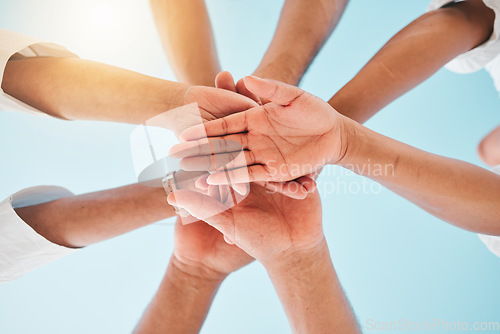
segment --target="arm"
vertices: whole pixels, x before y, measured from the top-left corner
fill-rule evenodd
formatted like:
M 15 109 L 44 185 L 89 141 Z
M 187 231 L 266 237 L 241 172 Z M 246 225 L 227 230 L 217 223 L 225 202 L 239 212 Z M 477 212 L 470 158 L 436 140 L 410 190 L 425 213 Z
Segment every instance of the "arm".
M 178 220 L 175 230 L 175 248 L 162 282 L 155 296 L 145 312 L 136 329 L 136 333 L 177 333 L 181 334 L 198 333 L 204 321 L 216 292 L 223 280 L 231 273 L 253 261 L 253 258 L 237 247 L 226 243 L 221 233 L 212 227 L 202 222 L 183 225 Z
M 236 165 L 227 173 L 232 182 L 290 180 L 318 170 L 327 164 L 337 164 L 379 182 L 437 217 L 462 228 L 485 234 L 500 235 L 500 205 L 500 176 L 471 164 L 427 153 L 369 130 L 353 120 L 339 114 L 323 101 L 295 87 L 274 81 L 248 77 L 244 79 L 248 88 L 258 96 L 273 102 L 243 113 L 236 114 L 184 130 L 181 137 L 186 140 L 195 140 L 201 131 L 213 140 L 227 136 L 242 143 L 247 152 L 248 173 L 242 174 L 242 166 Z M 228 184 L 221 172 L 215 172 L 208 177 L 207 182 L 214 185 Z M 195 146 L 193 142 L 177 144 L 180 149 L 185 145 Z M 205 154 L 206 150 L 199 148 L 197 152 Z
M 156 115 L 184 104 L 183 99 L 188 86 L 151 77 L 127 70 L 91 61 L 75 58 L 35 57 L 9 61 L 6 66 L 2 83 L 2 88 L 6 93 L 27 104 L 55 117 L 72 120 L 87 120 L 110 121 L 138 124 Z
M 329 250 L 325 240 L 315 248 L 285 256 L 274 262 L 264 264 L 290 322 L 293 333 L 361 333 L 350 305 L 346 297 L 331 261 Z
M 210 21 L 205 4 L 204 0 L 191 0 L 187 1 L 169 0 L 150 0 L 156 25 L 164 48 L 175 74 L 180 81 L 186 83 L 196 85 L 214 86 L 214 81 L 216 76 L 220 69 L 215 42 Z
M 356 76 L 333 96 L 329 102 L 331 106 L 343 114 L 359 122 L 363 123 L 385 106 L 422 82 L 458 55 L 470 50 L 486 41 L 492 33 L 494 17 L 493 11 L 484 5 L 483 0 L 470 0 L 453 4 L 443 8 L 425 14 L 410 24 L 393 37 L 365 66 Z
M 461 228 L 475 232 L 494 235 L 500 235 L 500 176 L 494 173 L 474 165 L 461 161 L 436 155 L 420 150 L 377 133 L 359 125 L 353 121 L 349 121 L 349 135 L 347 141 L 356 145 L 350 145 L 346 155 L 338 164 L 378 182 L 437 217 Z
M 298 0 L 286 0 L 282 10 L 279 22 L 271 43 L 254 74 L 259 77 L 273 79 L 294 85 L 298 85 L 303 75 L 338 23 L 349 0 L 318 0 L 314 2 Z
M 187 272 L 179 268 L 178 260 L 173 256 L 169 262 L 167 270 L 158 290 L 139 323 L 134 333 L 139 334 L 153 333 L 192 334 L 199 333 L 217 290 L 222 281 L 218 279 L 208 279 L 198 273 L 192 272 Z
M 68 247 L 82 247 L 120 235 L 155 222 L 176 215 L 173 209 L 167 202 L 164 189 L 148 187 L 139 184 L 135 184 L 118 188 L 65 198 L 41 204 L 14 209 L 17 214 L 38 233 L 50 241 Z
M 255 103 L 249 99 L 234 93 L 209 87 L 190 86 L 144 75 L 131 71 L 95 62 L 74 58 L 49 58 L 35 57 L 9 61 L 6 66 L 2 83 L 2 89 L 11 96 L 50 115 L 64 119 L 110 121 L 139 124 L 157 115 L 186 104 L 197 102 L 202 120 L 209 120 L 253 107 Z M 181 117 L 173 116 L 171 122 L 174 128 Z
M 228 243 L 233 243 L 263 264 L 272 280 L 289 320 L 293 333 L 361 333 L 352 310 L 342 289 L 332 264 L 322 229 L 321 212 L 321 202 L 317 191 L 308 195 L 306 199 L 295 200 L 276 193 L 272 193 L 259 186 L 253 184 L 247 198 L 237 206 L 224 210 L 225 205 L 212 198 L 195 192 L 184 190 L 176 191 L 168 196 L 169 204 L 181 207 L 197 218 L 202 219 L 221 232 Z

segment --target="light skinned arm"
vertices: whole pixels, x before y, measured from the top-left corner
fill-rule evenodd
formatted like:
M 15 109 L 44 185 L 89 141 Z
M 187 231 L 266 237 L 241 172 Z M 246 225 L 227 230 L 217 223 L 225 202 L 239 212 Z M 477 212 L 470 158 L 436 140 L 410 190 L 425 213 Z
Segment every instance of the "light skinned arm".
M 338 23 L 346 7 L 348 0 L 319 0 L 315 1 L 291 0 L 286 0 L 281 12 L 279 22 L 272 40 L 258 67 L 254 72 L 255 76 L 277 80 L 293 85 L 298 85 L 302 77 L 317 54 L 327 40 Z
M 7 61 L 2 84 L 4 92 L 33 107 L 52 116 L 70 120 L 83 120 L 110 121 L 137 124 L 170 110 L 197 101 L 202 120 L 210 120 L 256 106 L 255 102 L 238 94 L 209 87 L 193 86 L 160 79 L 104 64 L 76 58 L 35 57 Z M 171 121 L 172 127 L 176 126 L 179 117 L 173 116 Z
M 15 209 L 20 218 L 30 226 L 38 233 L 50 241 L 63 246 L 75 248 L 82 247 L 115 237 L 160 220 L 175 216 L 175 211 L 167 202 L 167 197 L 163 188 L 157 188 L 149 187 L 138 184 L 134 184 L 123 187 L 63 198 L 49 202 Z
M 494 12 L 484 4 L 483 0 L 470 0 L 449 5 L 440 9 L 432 11 L 421 16 L 399 32 L 365 65 L 359 73 L 330 99 L 329 103 L 336 110 L 354 120 L 363 123 L 389 103 L 410 90 L 425 80 L 454 58 L 463 53 L 470 50 L 486 41 L 490 36 L 493 30 Z
M 459 227 L 473 232 L 492 235 L 500 235 L 500 176 L 492 172 L 466 162 L 429 153 L 418 149 L 382 135 L 349 120 L 347 143 L 351 143 L 344 157 L 338 164 L 352 170 L 377 182 L 412 202 L 433 215 L 447 222 Z
M 182 82 L 193 85 L 214 86 L 215 77 L 220 71 L 220 67 L 214 38 L 210 21 L 204 0 L 191 0 L 187 1 L 169 0 L 150 0 L 151 7 L 158 32 L 163 46 L 173 70 L 178 79 Z

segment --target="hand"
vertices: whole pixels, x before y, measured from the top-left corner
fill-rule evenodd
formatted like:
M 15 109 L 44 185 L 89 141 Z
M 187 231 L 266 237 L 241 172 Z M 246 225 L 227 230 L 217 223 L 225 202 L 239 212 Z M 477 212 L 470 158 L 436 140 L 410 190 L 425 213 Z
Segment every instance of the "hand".
M 198 108 L 181 107 L 168 111 L 167 114 L 169 127 L 178 137 L 185 129 L 202 123 L 220 118 L 258 106 L 256 102 L 244 96 L 226 90 L 202 86 L 192 86 L 186 89 L 183 99 L 183 105 L 197 103 Z
M 222 233 L 227 241 L 234 244 L 256 259 L 263 263 L 270 263 L 287 254 L 314 248 L 323 241 L 321 202 L 317 191 L 308 195 L 305 200 L 296 200 L 277 193 L 271 193 L 261 186 L 252 184 L 250 192 L 243 202 L 233 208 L 228 208 L 222 203 L 211 197 L 195 192 L 187 190 L 179 190 L 169 195 L 168 202 L 172 205 L 183 208 L 196 218 L 205 220 L 209 224 Z
M 230 180 L 237 183 L 260 181 L 288 181 L 316 171 L 327 164 L 340 162 L 347 150 L 346 119 L 322 100 L 295 87 L 274 81 L 250 77 L 245 77 L 245 85 L 250 91 L 262 98 L 268 99 L 273 102 L 249 110 L 187 129 L 181 134 L 181 140 L 190 142 L 181 143 L 173 147 L 170 153 L 174 157 L 183 158 L 182 164 L 196 166 L 202 157 L 212 153 L 201 147 L 213 146 L 215 154 L 226 154 L 222 143 L 232 141 L 239 143 L 245 150 L 245 159 L 248 166 L 248 172 L 236 164 L 228 164 Z M 213 173 L 208 179 L 208 183 L 216 185 L 227 184 L 226 173 Z M 209 139 L 201 139 L 206 134 L 214 145 L 206 145 Z
M 201 221 L 187 225 L 182 225 L 178 219 L 175 228 L 175 244 L 174 253 L 175 263 L 182 271 L 214 280 L 221 280 L 231 273 L 252 262 L 254 259 L 239 248 L 224 241 L 224 237 L 221 233 L 211 226 Z

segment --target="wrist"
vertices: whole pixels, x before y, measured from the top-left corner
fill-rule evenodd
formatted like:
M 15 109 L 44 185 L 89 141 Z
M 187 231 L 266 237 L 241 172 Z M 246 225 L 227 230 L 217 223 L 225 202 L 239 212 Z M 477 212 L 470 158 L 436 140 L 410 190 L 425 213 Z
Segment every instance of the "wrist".
M 186 261 L 180 260 L 178 256 L 174 253 L 171 258 L 170 265 L 177 276 L 181 277 L 185 280 L 189 281 L 195 286 L 216 286 L 218 287 L 227 276 L 228 274 L 217 271 L 210 268 L 202 264 L 191 264 Z
M 293 70 L 294 66 L 290 65 L 290 61 L 278 60 L 269 62 L 261 63 L 253 73 L 253 75 L 261 78 L 270 79 L 282 82 L 288 84 L 296 86 L 298 85 L 302 76 L 302 73 L 296 73 Z
M 364 159 L 360 155 L 361 149 L 363 146 L 367 135 L 365 127 L 357 122 L 347 117 L 342 115 L 339 130 L 339 137 L 334 138 L 333 140 L 340 140 L 340 152 L 337 158 L 330 163 L 336 165 L 349 169 L 352 169 L 353 165 L 357 164 L 359 160 Z
M 270 275 L 275 274 L 282 274 L 287 275 L 291 270 L 298 271 L 305 270 L 313 265 L 325 250 L 328 252 L 326 241 L 324 237 L 316 243 L 308 247 L 297 249 L 289 249 L 278 256 L 278 257 L 264 261 L 260 261 L 266 269 Z

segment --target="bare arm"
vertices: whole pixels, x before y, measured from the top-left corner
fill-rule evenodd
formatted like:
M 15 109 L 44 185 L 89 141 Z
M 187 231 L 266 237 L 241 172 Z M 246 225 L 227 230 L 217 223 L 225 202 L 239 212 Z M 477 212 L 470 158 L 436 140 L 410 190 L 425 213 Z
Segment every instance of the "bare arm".
M 373 180 L 378 182 L 437 217 L 466 230 L 491 235 L 500 235 L 500 176 L 494 173 L 474 165 L 461 161 L 432 154 L 415 148 L 372 131 L 353 121 L 349 121 L 350 125 L 348 141 L 356 144 L 350 144 L 346 155 L 339 164 Z
M 393 37 L 365 66 L 356 76 L 332 97 L 329 102 L 334 108 L 343 114 L 359 122 L 363 123 L 385 106 L 422 82 L 455 57 L 470 50 L 486 41 L 492 33 L 494 17 L 493 11 L 484 5 L 483 1 L 479 0 L 464 1 L 425 14 L 410 24 Z
M 360 329 L 353 312 L 340 283 L 332 263 L 326 241 L 323 241 L 320 245 L 306 251 L 297 252 L 291 256 L 286 256 L 273 263 L 264 264 L 271 279 L 289 320 L 293 333 L 361 333 Z
M 190 0 L 186 1 L 172 0 L 150 0 L 156 25 L 164 48 L 170 63 L 178 79 L 182 82 L 194 85 L 214 86 L 215 78 L 220 69 L 215 42 L 210 21 L 205 4 L 204 0 Z
M 184 131 L 183 138 L 188 141 L 198 138 L 201 129 L 210 139 L 223 138 L 227 135 L 238 133 L 238 138 L 248 152 L 247 169 L 244 175 L 238 167 L 228 171 L 232 182 L 288 180 L 317 171 L 326 164 L 337 164 L 378 182 L 439 218 L 464 229 L 485 234 L 500 235 L 500 176 L 474 165 L 425 152 L 374 132 L 355 121 L 336 112 L 325 102 L 295 87 L 275 81 L 248 77 L 244 79 L 251 92 L 261 98 L 270 99 L 272 103 L 241 113 L 193 127 Z M 207 182 L 214 185 L 227 184 L 221 172 L 210 174 Z M 206 154 L 201 147 L 196 154 Z M 179 147 L 187 144 L 182 142 Z
M 65 198 L 41 204 L 15 209 L 18 215 L 38 233 L 47 239 L 57 244 L 69 247 L 82 247 L 120 235 L 155 222 L 176 215 L 173 209 L 167 202 L 165 192 L 163 188 L 148 187 L 138 184 Z
M 138 334 L 159 333 L 186 334 L 194 334 L 199 333 L 217 290 L 223 279 L 208 279 L 199 274 L 181 269 L 184 267 L 173 255 L 164 277 L 154 297 L 140 321 L 134 333 Z
M 292 0 L 286 0 L 282 10 L 279 22 L 273 38 L 261 62 L 253 74 L 259 77 L 269 78 L 291 84 L 297 85 L 316 55 L 328 38 L 339 21 L 349 0 L 318 0 L 314 1 Z
M 151 77 L 127 70 L 91 61 L 75 58 L 67 58 L 37 57 L 17 60 L 11 60 L 7 63 L 2 83 L 2 89 L 8 94 L 50 115 L 65 119 L 111 121 L 138 124 L 156 115 L 183 104 L 184 96 L 188 86 Z
M 213 198 L 193 192 L 181 190 L 170 194 L 168 198 L 169 203 L 183 208 L 198 219 L 206 219 L 206 222 L 224 234 L 224 238 L 239 247 L 264 265 L 271 279 L 285 310 L 294 333 L 360 333 L 354 314 L 342 289 L 332 263 L 322 229 L 321 206 L 318 191 L 311 193 L 303 200 L 294 200 L 275 193 L 271 193 L 256 185 L 252 185 L 248 197 L 238 205 L 222 212 L 220 208 L 225 206 Z

